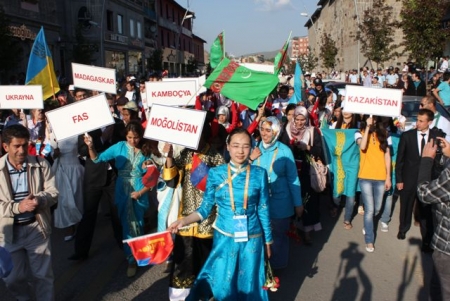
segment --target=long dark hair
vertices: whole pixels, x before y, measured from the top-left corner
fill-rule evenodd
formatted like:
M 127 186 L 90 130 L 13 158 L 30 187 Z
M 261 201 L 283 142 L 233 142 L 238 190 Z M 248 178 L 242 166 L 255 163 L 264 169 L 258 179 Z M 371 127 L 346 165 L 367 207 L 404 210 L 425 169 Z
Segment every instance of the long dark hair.
M 346 129 L 358 129 L 358 120 L 359 115 L 356 114 L 352 114 L 352 118 L 350 122 L 350 126 Z M 344 117 L 342 112 L 341 114 L 337 120 L 336 124 L 335 129 L 341 129 L 344 122 Z
M 162 155 L 158 148 L 158 141 L 147 139 L 144 138 L 143 141 L 141 149 L 141 153 L 142 152 L 144 156 L 148 156 L 153 155 L 159 158 L 162 156 Z
M 372 119 L 376 121 L 375 126 L 374 128 L 370 126 L 369 134 L 374 133 L 375 133 L 378 140 L 380 144 L 380 150 L 382 150 L 385 154 L 388 147 L 388 141 L 387 143 L 388 133 L 386 128 L 386 124 L 383 122 L 383 118 L 380 116 L 372 116 Z M 369 116 L 368 115 L 364 115 L 363 120 L 361 120 L 360 125 L 360 129 L 363 130 L 365 129 L 367 124 L 366 121 Z

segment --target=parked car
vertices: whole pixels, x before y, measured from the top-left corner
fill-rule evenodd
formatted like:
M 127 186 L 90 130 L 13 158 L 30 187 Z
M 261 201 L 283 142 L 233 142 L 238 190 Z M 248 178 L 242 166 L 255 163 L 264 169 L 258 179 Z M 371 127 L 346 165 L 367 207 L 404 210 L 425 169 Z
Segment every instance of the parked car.
M 360 84 L 350 83 L 339 81 L 323 81 L 325 85 L 325 88 L 331 89 L 334 93 L 339 94 L 340 91 L 345 89 L 347 85 L 352 85 L 361 86 Z
M 404 95 L 402 101 L 403 105 L 402 107 L 401 114 L 406 117 L 405 129 L 408 130 L 412 128 L 415 124 L 417 120 L 417 114 L 420 107 L 420 102 L 423 97 L 419 96 L 408 96 Z M 436 106 L 437 111 L 442 115 L 440 116 L 447 118 L 450 122 L 450 112 L 443 106 L 437 101 Z

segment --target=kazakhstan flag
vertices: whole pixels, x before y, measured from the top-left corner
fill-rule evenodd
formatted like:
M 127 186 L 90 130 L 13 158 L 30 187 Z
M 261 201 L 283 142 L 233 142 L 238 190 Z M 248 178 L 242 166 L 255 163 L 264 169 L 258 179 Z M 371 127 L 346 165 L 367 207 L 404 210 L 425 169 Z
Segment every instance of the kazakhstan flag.
M 43 92 L 43 99 L 45 100 L 53 96 L 60 90 L 58 82 L 57 82 L 51 54 L 46 43 L 44 31 L 42 26 L 38 34 L 33 45 L 30 55 L 28 65 L 26 77 L 26 85 L 41 85 Z

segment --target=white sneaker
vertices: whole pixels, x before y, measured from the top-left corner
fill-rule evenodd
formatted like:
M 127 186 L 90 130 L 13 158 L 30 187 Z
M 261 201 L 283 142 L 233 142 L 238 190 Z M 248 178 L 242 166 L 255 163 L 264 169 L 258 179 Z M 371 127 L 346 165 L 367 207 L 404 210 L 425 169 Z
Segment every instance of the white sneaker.
M 365 235 L 366 233 L 364 228 L 362 228 L 362 234 Z
M 381 222 L 381 231 L 384 232 L 388 232 L 389 230 L 389 225 L 387 223 Z

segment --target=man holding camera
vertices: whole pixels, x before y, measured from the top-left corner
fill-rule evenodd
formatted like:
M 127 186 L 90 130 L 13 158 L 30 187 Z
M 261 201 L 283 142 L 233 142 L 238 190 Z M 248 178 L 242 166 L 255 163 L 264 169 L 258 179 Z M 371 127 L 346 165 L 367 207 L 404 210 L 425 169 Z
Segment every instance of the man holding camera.
M 416 128 L 403 133 L 400 138 L 396 163 L 396 178 L 397 182 L 396 186 L 399 192 L 400 198 L 400 212 L 399 219 L 400 223 L 397 238 L 403 241 L 411 226 L 413 210 L 416 199 L 416 188 L 422 151 L 426 143 L 432 139 L 435 140 L 439 130 L 430 128 L 434 118 L 433 111 L 426 109 L 420 109 L 418 112 Z M 433 232 L 431 206 L 423 204 L 419 204 L 420 221 L 422 240 L 422 251 L 427 252 L 431 252 L 430 244 Z M 382 224 L 382 229 L 386 226 Z
M 431 140 L 426 144 L 423 150 L 418 179 L 418 184 L 417 193 L 419 201 L 425 204 L 434 204 L 434 210 L 437 223 L 432 240 L 431 245 L 434 250 L 433 256 L 434 268 L 430 288 L 430 294 L 431 300 L 450 300 L 450 245 L 449 241 L 450 235 L 450 160 L 446 159 L 450 157 L 450 143 L 442 138 L 437 138 L 437 141 Z M 431 174 L 438 147 L 438 143 L 445 158 L 444 169 L 436 179 L 432 180 Z

